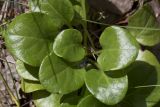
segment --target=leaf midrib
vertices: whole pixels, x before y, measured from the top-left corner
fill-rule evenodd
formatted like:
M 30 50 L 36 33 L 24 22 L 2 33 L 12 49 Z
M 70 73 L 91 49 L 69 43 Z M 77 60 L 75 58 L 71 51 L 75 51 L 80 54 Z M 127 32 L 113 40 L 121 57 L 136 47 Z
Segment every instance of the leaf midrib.
M 138 34 L 136 35 L 138 36 L 145 32 L 146 28 L 149 28 L 147 27 L 149 23 L 149 21 L 151 18 L 151 16 L 149 16 L 147 23 L 145 25 L 143 30 Z
M 53 41 L 49 38 L 38 38 L 37 36 L 37 38 L 33 36 L 32 37 L 30 36 L 23 36 L 16 34 L 15 35 L 13 34 L 10 35 L 14 35 L 14 37 L 29 38 L 38 40 L 49 41 Z M 40 37 L 42 37 L 41 35 Z
M 67 20 L 60 14 L 61 13 L 54 8 L 56 7 L 53 7 L 49 1 L 49 0 L 48 1 L 48 3 L 51 8 L 63 19 L 66 24 L 67 22 Z

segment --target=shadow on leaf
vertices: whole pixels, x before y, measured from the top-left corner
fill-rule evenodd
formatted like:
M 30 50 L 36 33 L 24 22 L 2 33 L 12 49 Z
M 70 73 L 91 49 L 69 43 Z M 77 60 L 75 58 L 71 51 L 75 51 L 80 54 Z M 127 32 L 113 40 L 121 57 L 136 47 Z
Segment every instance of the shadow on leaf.
M 159 76 L 158 75 L 159 73 L 158 68 L 147 63 L 142 61 L 135 61 L 130 67 L 126 68 L 126 71 L 130 71 L 128 72 L 129 88 L 129 89 L 125 99 L 124 100 L 122 105 L 124 106 L 122 107 L 148 107 L 155 104 L 157 101 L 157 99 L 155 97 L 156 94 L 158 89 L 155 88 L 157 88 L 156 85 L 158 84 L 158 80 Z

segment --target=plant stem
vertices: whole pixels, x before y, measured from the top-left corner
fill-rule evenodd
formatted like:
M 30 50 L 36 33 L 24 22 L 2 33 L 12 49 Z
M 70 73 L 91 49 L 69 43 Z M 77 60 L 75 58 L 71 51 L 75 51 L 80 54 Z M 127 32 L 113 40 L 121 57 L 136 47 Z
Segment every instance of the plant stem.
M 19 99 L 18 101 L 17 99 L 14 95 L 7 83 L 3 76 L 3 75 L 0 70 L 0 76 L 2 77 L 3 83 L 7 89 L 8 92 L 14 102 L 16 103 L 17 107 L 20 107 Z
M 84 17 L 82 18 L 87 19 L 86 14 L 87 14 L 86 9 L 86 0 L 82 0 L 80 1 L 81 3 L 83 15 Z M 86 23 L 86 22 L 85 21 L 85 23 Z
M 84 45 L 86 49 L 86 53 L 88 50 L 87 51 L 88 46 L 87 43 L 88 39 L 87 34 L 84 30 Z M 83 28 L 86 28 L 84 26 L 83 24 Z
M 17 90 L 16 83 L 15 83 L 13 75 L 9 64 L 6 58 L 5 59 L 5 60 L 7 64 L 11 77 L 12 78 L 13 86 L 14 87 L 17 98 L 18 100 L 19 98 Z M 19 100 L 18 101 L 19 103 Z
M 82 24 L 84 31 L 84 45 L 86 49 L 86 53 L 88 51 L 87 48 L 88 47 L 87 43 L 88 39 L 86 30 L 87 26 L 87 22 L 82 22 Z M 81 0 L 80 2 L 82 7 L 83 17 L 84 19 L 88 19 L 86 17 L 86 1 L 85 0 Z
M 132 29 L 145 30 L 158 31 L 160 31 L 160 29 L 158 28 L 146 27 L 132 26 L 128 26 L 116 25 L 108 24 L 95 21 L 84 19 L 82 19 L 82 21 L 95 24 L 99 25 L 108 26 L 106 27 L 111 26 L 118 26 L 124 28 Z
M 5 56 L 4 62 L 5 61 L 8 67 L 12 80 L 14 89 L 15 89 L 15 91 L 17 98 L 15 97 L 7 83 L 3 76 L 3 75 L 0 70 L 0 74 L 2 78 L 3 82 L 6 87 L 8 92 L 15 103 L 16 103 L 17 107 L 21 106 L 20 105 L 19 98 L 16 85 L 14 79 L 13 75 L 11 71 L 11 69 L 7 60 Z M 0 49 L 1 54 L 2 53 L 2 49 Z
M 8 105 L 11 105 L 9 101 L 10 100 L 6 98 L 6 97 L 2 91 L 0 91 L 0 92 L 2 96 L 2 97 L 6 99 Z M 1 87 L 0 86 L 0 88 L 1 88 Z M 0 107 L 1 107 L 1 106 L 0 105 Z
M 3 107 L 3 103 L 0 97 L 0 107 Z
M 87 21 L 82 22 L 82 25 L 84 29 L 84 44 L 87 49 L 87 40 L 88 38 L 90 42 L 93 49 L 95 49 L 95 47 L 91 37 L 87 29 Z M 86 0 L 81 0 L 81 3 L 83 15 L 85 17 L 82 17 L 86 20 L 87 18 L 86 13 L 87 15 L 86 8 Z
M 84 25 L 83 25 L 85 37 L 84 39 L 84 43 L 87 44 L 87 38 L 91 44 L 92 48 L 95 50 L 96 49 L 94 45 L 93 41 L 88 31 L 86 26 Z M 85 46 L 86 46 L 86 45 L 85 44 Z
M 89 62 L 99 69 L 100 69 L 99 65 L 97 64 L 99 63 L 97 63 L 91 59 L 88 59 Z

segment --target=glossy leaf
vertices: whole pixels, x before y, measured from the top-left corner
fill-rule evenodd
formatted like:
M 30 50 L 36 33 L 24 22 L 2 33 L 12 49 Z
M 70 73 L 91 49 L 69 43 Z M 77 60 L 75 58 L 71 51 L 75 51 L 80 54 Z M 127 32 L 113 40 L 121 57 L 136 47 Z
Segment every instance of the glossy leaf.
M 36 106 L 37 107 L 62 107 L 60 105 L 60 101 L 61 95 L 56 94 L 52 94 L 45 91 L 36 91 L 38 92 L 34 92 L 33 95 L 33 100 Z
M 129 32 L 128 32 L 124 29 L 119 27 L 113 26 L 105 29 L 101 35 L 100 39 L 100 43 L 102 47 L 102 51 L 100 55 L 97 60 L 100 67 L 103 71 L 116 70 L 121 69 L 127 66 L 133 62 L 134 62 L 137 56 L 138 52 L 139 46 L 135 39 L 131 36 Z
M 153 30 L 155 29 L 159 29 L 160 27 L 157 20 L 151 7 L 148 4 L 146 5 L 141 8 L 134 14 L 130 17 L 129 18 L 129 25 L 127 25 L 135 28 L 128 28 L 132 35 L 136 37 L 137 41 L 142 44 L 148 46 L 152 46 L 160 42 L 160 30 Z
M 86 13 L 87 13 L 85 9 L 87 5 L 85 5 L 86 1 L 84 0 L 69 0 L 72 2 L 73 6 L 75 12 L 74 17 L 72 21 L 72 25 L 74 25 L 75 26 L 84 23 L 82 24 L 86 23 L 86 22 L 82 20 L 86 19 Z
M 159 66 L 159 63 L 156 57 L 157 56 L 153 56 L 155 55 L 149 51 L 145 50 L 147 51 L 139 51 L 139 52 L 138 56 L 136 60 L 141 61 L 143 61 L 149 63 L 151 65 L 155 66 Z
M 83 69 L 74 69 L 72 68 L 64 62 L 64 60 L 58 57 L 52 52 L 52 53 L 45 58 L 42 63 L 40 69 L 39 76 L 41 84 L 46 88 L 49 92 L 56 93 L 66 94 L 76 90 L 80 88 L 84 83 L 84 78 L 85 70 Z
M 88 96 L 82 99 L 78 105 L 76 106 L 79 107 L 110 107 L 102 103 L 95 98 L 91 95 Z
M 39 90 L 43 90 L 44 88 L 43 87 L 39 82 L 35 81 L 28 80 L 22 79 L 21 82 L 21 87 L 24 92 L 27 93 L 33 92 Z
M 83 13 L 82 4 L 82 0 L 70 0 L 71 4 L 72 3 L 74 10 L 76 14 L 75 13 L 75 18 L 78 18 L 79 19 L 83 17 L 83 19 L 85 14 Z M 78 16 L 77 17 L 77 15 L 78 15 Z M 74 19 L 73 18 L 73 20 L 74 20 Z
M 127 91 L 128 87 L 128 80 L 127 76 L 115 77 L 117 78 L 110 76 L 106 75 L 104 72 L 93 69 L 91 70 L 86 73 L 85 80 L 86 85 L 88 89 L 92 94 L 93 95 L 100 101 L 108 105 L 114 105 L 120 102 L 124 97 Z
M 68 0 L 40 0 L 40 10 L 45 13 L 51 16 L 52 18 L 57 24 L 58 25 L 60 26 L 64 24 L 70 25 L 71 20 L 72 21 L 74 14 L 74 10 L 72 5 L 70 1 Z
M 33 67 L 22 62 L 23 61 L 17 60 L 16 64 L 16 68 L 18 73 L 22 78 L 34 81 L 38 81 L 39 68 L 37 67 Z
M 76 5 L 74 5 L 75 12 L 81 17 L 78 18 L 85 19 L 88 17 L 86 16 L 88 11 L 88 6 L 86 2 L 86 0 L 74 0 L 78 2 Z
M 30 65 L 35 66 L 39 66 L 41 63 L 43 59 L 50 51 L 53 44 L 54 39 L 57 34 L 58 28 L 56 27 L 56 23 L 50 18 L 46 15 L 41 13 L 26 13 L 19 16 L 17 16 L 9 26 L 7 31 L 5 35 L 5 41 L 7 46 L 11 53 L 17 57 L 17 58 Z
M 156 59 L 156 58 L 152 53 L 148 51 L 143 51 L 145 52 L 140 52 L 136 62 L 135 62 L 126 70 L 130 73 L 128 73 L 129 85 L 129 89 L 130 89 L 126 98 L 126 102 L 127 102 L 133 106 L 131 107 L 138 107 L 136 106 L 147 107 L 153 107 L 160 99 L 160 86 L 159 88 L 160 80 L 160 68 L 159 63 Z
M 63 103 L 62 102 L 61 107 L 77 107 L 77 105 L 71 105 L 67 103 Z
M 58 56 L 63 58 L 69 61 L 74 62 L 78 61 L 84 58 L 85 54 L 85 51 L 81 44 L 82 40 L 82 36 L 80 32 L 78 30 L 74 29 L 69 29 L 62 31 L 56 38 L 54 43 L 53 46 L 54 53 Z

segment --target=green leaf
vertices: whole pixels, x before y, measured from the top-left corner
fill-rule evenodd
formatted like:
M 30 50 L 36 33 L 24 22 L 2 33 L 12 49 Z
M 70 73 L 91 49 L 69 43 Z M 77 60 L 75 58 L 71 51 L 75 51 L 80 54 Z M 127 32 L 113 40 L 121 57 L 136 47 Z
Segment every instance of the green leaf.
M 84 19 L 85 17 L 84 12 L 83 14 L 82 7 L 79 5 L 74 5 L 74 9 L 77 15 L 77 17 L 76 15 L 77 19 Z
M 79 13 L 79 15 L 81 16 L 82 19 L 87 19 L 87 16 L 86 16 L 88 12 L 87 10 L 88 9 L 88 5 L 86 4 L 86 0 L 78 0 L 80 4 L 80 6 L 81 8 L 78 9 L 77 7 L 75 7 L 76 12 Z M 81 9 L 81 10 L 80 10 Z
M 160 67 L 158 63 L 159 63 L 156 59 L 156 58 L 152 53 L 148 51 L 143 51 L 145 52 L 140 52 L 136 62 L 134 62 L 131 66 L 126 69 L 129 73 L 128 74 L 129 85 L 129 89 L 127 97 L 125 98 L 128 103 L 132 105 L 132 107 L 139 107 L 137 106 L 144 107 L 153 107 L 160 99 L 160 86 L 159 88 L 160 80 Z
M 73 29 L 66 29 L 68 30 L 63 30 L 56 38 L 54 43 L 53 46 L 54 53 L 58 56 L 63 58 L 71 62 L 75 62 L 80 60 L 84 58 L 85 54 L 85 51 L 81 44 L 82 40 L 82 36 L 81 32 L 77 31 L 79 30 Z
M 44 14 L 40 13 L 26 13 L 19 16 L 17 16 L 9 26 L 7 31 L 5 34 L 5 41 L 7 46 L 11 53 L 17 57 L 17 58 L 26 63 L 33 66 L 39 66 L 41 63 L 44 57 L 49 53 L 51 49 L 52 51 L 52 47 L 54 39 L 57 34 L 58 29 L 56 26 L 56 22 L 53 21 L 52 18 L 51 18 Z
M 148 46 L 152 46 L 160 42 L 160 30 L 158 30 L 160 28 L 159 24 L 157 20 L 151 7 L 148 4 L 139 9 L 136 13 L 129 17 L 129 25 L 127 26 L 131 27 L 135 27 L 133 28 L 128 28 L 132 35 L 136 37 L 137 41 L 142 44 Z M 157 30 L 153 30 L 156 29 L 157 29 Z
M 63 95 L 63 97 L 61 99 L 61 105 L 62 105 L 65 106 L 63 105 L 68 106 L 66 105 L 70 106 L 73 105 L 73 106 L 78 104 L 79 101 L 85 96 L 85 92 L 83 91 L 86 91 L 86 86 L 84 90 L 84 88 L 80 88 L 80 89 L 65 95 Z
M 146 50 L 147 51 L 139 51 L 139 52 L 138 56 L 136 60 L 140 61 L 138 60 L 143 61 L 149 63 L 151 65 L 155 66 L 159 66 L 159 62 L 156 57 L 157 56 L 152 55 L 154 54 L 152 53 L 151 52 Z
M 62 102 L 61 107 L 77 107 L 77 105 L 71 105 L 67 103 L 63 103 Z
M 91 94 L 95 96 L 98 100 L 108 105 L 114 105 L 120 102 L 124 97 L 127 91 L 128 87 L 128 80 L 127 76 L 115 77 L 106 75 L 104 72 L 96 70 L 97 69 L 93 69 L 91 70 L 86 73 L 85 80 L 86 85 Z
M 16 68 L 18 73 L 22 78 L 34 81 L 38 81 L 39 68 L 37 67 L 33 67 L 22 62 L 23 61 L 17 60 L 16 64 Z
M 63 96 L 61 99 L 61 102 L 65 104 L 73 105 L 77 105 L 77 104 L 82 97 L 84 97 L 80 94 L 79 90 L 77 91 L 75 91 L 71 93 L 64 95 Z
M 121 69 L 127 66 L 132 63 L 136 59 L 138 52 L 139 46 L 135 39 L 131 36 L 129 32 L 128 32 L 124 29 L 123 29 L 119 27 L 113 26 L 105 29 L 101 35 L 100 39 L 100 43 L 102 47 L 102 51 L 100 55 L 97 60 L 100 67 L 103 71 L 116 70 Z
M 62 95 L 54 94 L 49 93 L 45 91 L 36 91 L 38 92 L 34 92 L 33 95 L 33 100 L 36 106 L 37 107 L 61 107 L 60 104 L 60 99 Z
M 21 87 L 24 92 L 27 93 L 33 92 L 39 90 L 43 90 L 44 89 L 42 85 L 37 81 L 34 81 L 22 79 L 21 82 Z
M 29 7 L 32 12 L 40 12 L 40 7 L 39 0 L 28 0 Z
M 88 95 L 88 96 L 82 99 L 77 106 L 78 107 L 110 107 L 102 103 L 95 98 L 91 95 Z
M 66 94 L 76 90 L 80 88 L 84 83 L 84 79 L 85 69 L 74 69 L 72 68 L 63 61 L 64 60 L 58 57 L 52 52 L 52 53 L 45 58 L 42 63 L 40 67 L 39 77 L 40 79 L 41 84 L 50 92 L 55 93 Z
M 65 95 L 63 95 L 63 97 L 61 99 L 61 106 L 67 107 L 71 107 L 69 106 L 73 107 L 71 106 L 76 107 L 77 107 L 77 105 L 82 98 L 86 96 L 90 95 L 90 93 L 87 89 L 85 85 L 80 88 L 80 89 Z
M 41 11 L 51 16 L 53 19 L 59 26 L 65 24 L 70 25 L 70 23 L 72 20 L 74 16 L 74 10 L 72 5 L 70 1 L 68 0 L 40 0 L 40 7 Z
M 75 18 L 82 19 L 80 18 L 85 18 L 85 15 L 87 15 L 83 13 L 82 4 L 82 0 L 70 0 L 71 4 L 72 3 L 75 13 Z M 74 19 L 73 18 L 73 20 L 74 20 Z
M 69 0 L 71 1 L 75 12 L 74 17 L 72 21 L 72 25 L 76 26 L 77 25 L 87 23 L 83 20 L 86 19 L 86 14 L 88 11 L 86 13 L 86 6 L 87 8 L 86 1 L 87 0 Z

